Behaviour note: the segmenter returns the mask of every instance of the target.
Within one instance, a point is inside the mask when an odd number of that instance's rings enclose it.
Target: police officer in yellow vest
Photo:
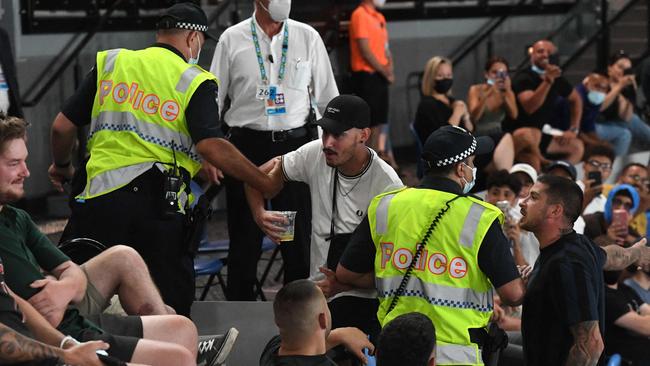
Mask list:
[[[88,159],[85,166],[75,178],[82,177],[81,182],[73,183],[75,198],[72,204],[72,215],[61,240],[77,237],[90,237],[107,245],[126,244],[136,249],[146,261],[164,300],[180,314],[188,315],[194,296],[194,273],[191,253],[184,240],[185,212],[191,196],[186,188],[190,180],[203,166],[214,182],[219,178],[217,168],[263,190],[269,190],[274,184],[222,136],[218,123],[219,113],[216,101],[217,81],[213,75],[196,65],[205,39],[209,37],[207,17],[200,7],[191,3],[179,3],[165,10],[159,19],[155,45],[141,50],[114,49],[98,52],[95,66],[72,97],[68,100],[54,121],[51,138],[53,162],[49,169],[50,178],[57,189],[62,190],[62,183],[72,177],[71,153],[78,128],[90,124],[87,149]]]
[[[419,187],[402,189],[382,194],[374,198],[370,205],[367,218],[358,226],[339,264],[336,275],[340,282],[361,287],[377,287],[380,303],[378,317],[382,326],[401,314],[420,311],[432,320],[436,328],[436,363],[442,365],[483,365],[481,350],[488,343],[487,326],[493,310],[493,291],[494,287],[504,303],[514,305],[521,303],[524,293],[524,286],[516,267],[508,243],[501,230],[503,215],[499,209],[468,194],[476,179],[475,155],[489,153],[495,144],[487,137],[476,138],[460,127],[444,126],[432,133],[425,143],[422,156],[429,168]]]

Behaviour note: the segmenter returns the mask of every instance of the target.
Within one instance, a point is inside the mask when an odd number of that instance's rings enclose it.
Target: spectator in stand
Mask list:
[[[625,166],[621,172],[616,182],[618,184],[628,184],[634,186],[640,198],[640,204],[633,219],[631,220],[630,225],[634,230],[642,236],[648,236],[648,217],[650,214],[650,190],[649,192],[650,179],[646,165],[634,162]],[[604,194],[608,194],[608,187],[604,187]]]
[[[604,355],[608,357],[618,353],[623,359],[623,365],[634,366],[650,365],[650,317],[650,306],[646,304],[632,291],[625,289],[626,285],[619,285],[617,282],[622,271],[606,271],[604,276],[606,285],[605,294],[605,344]]]
[[[632,276],[624,280],[624,285],[639,296],[645,304],[650,304],[650,268],[644,267],[630,266],[627,270],[632,273]]]
[[[536,181],[538,176],[537,172],[531,165],[524,163],[520,163],[513,165],[509,172],[515,176],[521,183],[522,187],[520,192],[518,196],[519,199],[523,199],[527,197],[530,189]]]
[[[339,345],[343,345],[366,365],[367,361],[362,349],[367,348],[372,354],[374,347],[365,334],[356,328],[343,328],[331,329],[332,320],[325,297],[316,284],[308,280],[297,280],[286,285],[278,292],[273,304],[275,322],[279,330],[279,335],[272,338],[265,347],[260,358],[260,366],[337,366],[325,353],[328,350]]]
[[[535,237],[531,232],[519,229],[519,220],[522,216],[515,207],[517,207],[519,193],[521,189],[521,183],[515,175],[503,170],[494,173],[489,176],[487,180],[487,190],[485,201],[499,207],[504,213],[505,221],[502,227],[505,235],[510,241],[515,262],[517,266],[533,265],[539,254],[539,243]]]
[[[580,97],[569,82],[562,76],[562,70],[556,65],[549,61],[552,55],[558,52],[552,41],[540,40],[530,48],[530,59],[531,67],[522,71],[516,75],[513,81],[513,89],[517,97],[519,114],[517,119],[511,123],[510,128],[514,130],[513,135],[515,146],[515,156],[518,161],[529,163],[539,172],[542,165],[548,163],[543,154],[564,154],[572,164],[576,164],[581,160],[584,147],[582,142],[577,138],[582,112],[582,102]],[[570,128],[560,136],[541,135],[543,126],[551,123],[555,114],[556,100],[558,96],[567,98],[570,105]]]
[[[371,109],[371,134],[368,145],[379,153],[380,157],[387,159],[385,142],[387,138],[380,138],[381,134],[386,135],[383,128],[388,122],[389,93],[388,86],[394,82],[393,62],[388,41],[388,36],[385,17],[376,9],[383,6],[384,1],[370,0],[361,0],[360,4],[352,13],[349,26],[350,51],[353,91],[368,103]],[[384,142],[384,146],[379,145],[380,140]]]
[[[424,72],[421,89],[422,93],[422,97],[418,105],[414,122],[414,128],[422,144],[424,145],[429,135],[440,127],[448,125],[459,126],[471,132],[473,128],[468,110],[466,104],[462,100],[458,100],[451,96],[451,89],[453,82],[453,73],[451,60],[444,57],[436,56],[428,60]]]
[[[485,83],[471,86],[468,95],[468,104],[470,116],[475,125],[474,136],[490,136],[496,145],[493,159],[494,165],[494,170],[511,169],[514,158],[514,145],[511,133],[504,133],[501,126],[506,117],[516,119],[518,114],[515,97],[511,87],[511,80],[509,76],[509,67],[507,61],[501,57],[493,57],[485,64]]]
[[[625,210],[629,218],[632,218],[638,207],[640,199],[635,188],[627,184],[621,184],[616,186],[609,192],[604,211],[586,215],[584,216],[586,226],[584,235],[591,239],[597,244],[601,246],[614,245],[628,246],[638,240],[639,236],[634,230],[628,227],[629,221],[625,223],[614,220],[614,210]]]
[[[435,345],[436,339],[435,328],[431,320],[426,315],[416,312],[401,315],[392,320],[385,325],[380,335],[376,353],[377,361],[377,366],[399,366],[403,365],[416,366],[435,366]]]
[[[613,144],[617,156],[626,155],[633,137],[644,147],[650,146],[650,127],[635,113],[636,95],[637,84],[634,75],[630,73],[632,69],[632,63],[630,58],[625,52],[621,51],[611,56],[607,71],[609,79],[610,88],[600,108],[603,121],[597,122],[596,127],[597,133],[600,138]]]
[[[595,73],[591,73],[579,84],[575,88],[581,98],[583,107],[582,116],[580,123],[580,131],[578,136],[585,145],[585,151],[595,145],[609,145],[609,143],[599,138],[596,132],[596,121],[600,113],[600,108],[609,88],[609,81],[607,77],[601,74]],[[567,130],[570,125],[570,105],[567,99],[562,97],[558,97],[556,109],[556,117],[550,126],[563,130]]]
[[[603,193],[603,183],[610,177],[612,169],[613,162],[615,158],[615,153],[608,145],[592,145],[586,152],[583,158],[583,179],[576,182],[584,192],[584,203],[585,207],[583,211],[583,215],[604,211],[606,197]],[[600,173],[600,183],[594,179],[590,179],[589,175],[594,172]]]

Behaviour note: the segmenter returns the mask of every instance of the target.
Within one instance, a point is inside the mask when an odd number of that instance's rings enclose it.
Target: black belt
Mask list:
[[[313,127],[302,126],[297,128],[285,130],[277,130],[269,131],[255,130],[244,127],[231,127],[228,134],[235,136],[247,136],[252,138],[269,139],[273,142],[281,142],[293,139],[302,138],[310,135],[315,132],[315,128]]]

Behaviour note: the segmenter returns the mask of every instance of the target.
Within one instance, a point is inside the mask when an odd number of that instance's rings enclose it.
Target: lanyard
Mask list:
[[[264,60],[262,56],[257,33],[254,19],[251,19],[251,31],[257,58],[260,70],[261,77],[264,84],[269,84],[269,82],[265,68],[264,64]],[[288,24],[284,23],[284,28],[281,61],[278,80],[278,83],[281,84],[284,77],[286,66],[287,55],[288,45]]]

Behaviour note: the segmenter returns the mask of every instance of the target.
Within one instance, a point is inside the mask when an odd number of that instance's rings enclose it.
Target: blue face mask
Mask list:
[[[601,105],[605,99],[606,95],[604,92],[594,91],[589,91],[588,94],[588,99],[592,104],[597,105]]]
[[[191,47],[189,48],[190,52],[190,57],[187,62],[192,65],[197,65],[200,57],[201,49],[200,47],[198,48],[197,57],[195,58],[192,57],[193,53],[192,54],[192,49]]]
[[[495,81],[492,79],[487,79],[487,84],[492,86],[493,85],[495,84]]]
[[[464,165],[471,168],[472,170],[472,174],[473,178],[471,182],[468,182],[464,177],[462,178],[465,182],[465,184],[463,188],[463,194],[468,194],[474,186],[476,182],[477,171],[477,167],[472,168],[468,165],[464,163],[461,163]]]
[[[532,71],[533,71],[539,75],[541,75],[545,73],[545,70],[544,70],[533,64],[531,67]]]

